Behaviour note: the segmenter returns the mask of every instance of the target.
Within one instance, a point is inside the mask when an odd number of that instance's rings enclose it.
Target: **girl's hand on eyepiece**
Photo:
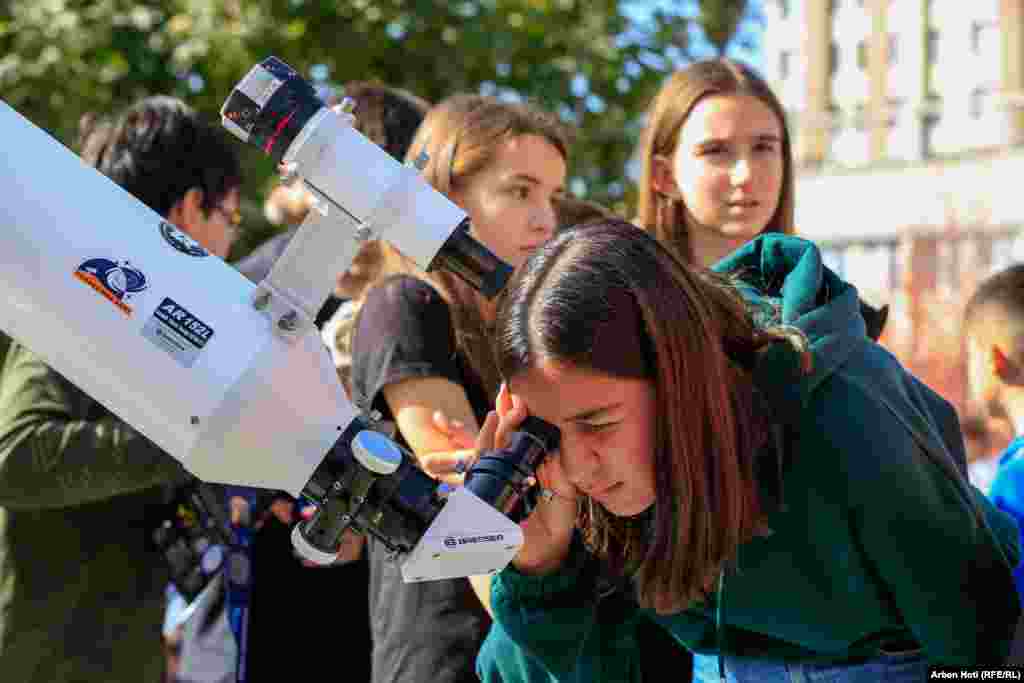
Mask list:
[[[537,468],[535,482],[552,495],[575,503],[581,494],[568,478],[561,464],[559,450],[550,453]],[[497,412],[500,417],[497,429],[496,440],[499,448],[506,444],[510,435],[518,429],[522,422],[529,414],[529,410],[520,396],[512,394],[503,383],[497,399]]]
[[[434,427],[460,449],[471,449],[475,447],[476,443],[477,434],[476,430],[468,428],[463,422],[453,419],[449,419],[441,410],[436,410],[433,415],[433,421]]]
[[[433,428],[448,440],[452,450],[429,453],[420,457],[420,464],[424,471],[434,477],[454,487],[463,485],[464,475],[478,458],[478,453],[476,449],[477,432],[458,420],[450,419],[441,411],[437,409],[432,416]]]
[[[512,563],[519,571],[529,574],[546,574],[557,570],[567,557],[578,510],[578,492],[565,475],[558,458],[558,452],[549,454],[536,471],[536,483],[551,493],[544,496],[533,512],[520,525],[524,534],[524,543]],[[512,394],[503,383],[496,402],[496,410],[488,414],[477,440],[477,452],[507,447],[510,435],[516,431],[530,412],[520,397]]]
[[[476,449],[464,449],[455,451],[428,453],[419,459],[420,466],[427,474],[454,487],[461,486],[464,482],[465,472],[469,470],[478,458],[478,453]]]

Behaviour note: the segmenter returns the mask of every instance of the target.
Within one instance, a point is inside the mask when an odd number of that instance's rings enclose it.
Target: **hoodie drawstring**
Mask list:
[[[722,683],[726,683],[727,679],[725,673],[723,649],[725,638],[723,623],[725,571],[724,565],[720,571],[718,583],[716,603],[716,647],[718,651],[718,666],[720,681]]]

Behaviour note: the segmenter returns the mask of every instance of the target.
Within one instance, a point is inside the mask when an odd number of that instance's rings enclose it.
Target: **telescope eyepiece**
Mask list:
[[[507,447],[483,453],[467,474],[464,485],[478,497],[515,521],[520,521],[530,511],[522,504],[526,493],[526,480],[535,474],[536,469],[551,452],[560,446],[560,432],[557,427],[535,416],[528,416],[511,436]]]

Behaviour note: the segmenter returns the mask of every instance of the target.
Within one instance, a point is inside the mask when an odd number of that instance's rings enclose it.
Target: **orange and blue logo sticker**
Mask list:
[[[148,288],[147,278],[142,272],[126,261],[117,262],[104,258],[93,258],[82,263],[74,272],[74,276],[105,298],[126,315],[130,316],[134,310],[128,303],[134,296]]]

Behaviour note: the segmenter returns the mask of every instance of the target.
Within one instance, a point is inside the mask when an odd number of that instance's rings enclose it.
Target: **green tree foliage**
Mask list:
[[[650,0],[189,0],[10,0],[0,4],[0,91],[7,103],[66,143],[73,144],[80,117],[87,112],[111,113],[139,96],[158,92],[178,95],[212,118],[232,87],[252,65],[273,53],[309,75],[340,83],[350,80],[377,80],[406,88],[434,102],[456,91],[478,91],[533,101],[555,112],[578,130],[571,168],[574,192],[611,205],[622,205],[629,193],[624,170],[632,153],[646,103],[673,67],[701,54],[701,35],[714,46],[703,54],[722,53],[748,10],[746,2],[657,2],[652,12]],[[244,156],[250,182],[248,197],[260,197],[274,173],[267,162],[248,150]]]
[[[752,4],[746,0],[699,0],[699,8],[703,33],[718,55],[725,55],[730,44],[736,36],[741,24],[748,16],[752,9]]]

